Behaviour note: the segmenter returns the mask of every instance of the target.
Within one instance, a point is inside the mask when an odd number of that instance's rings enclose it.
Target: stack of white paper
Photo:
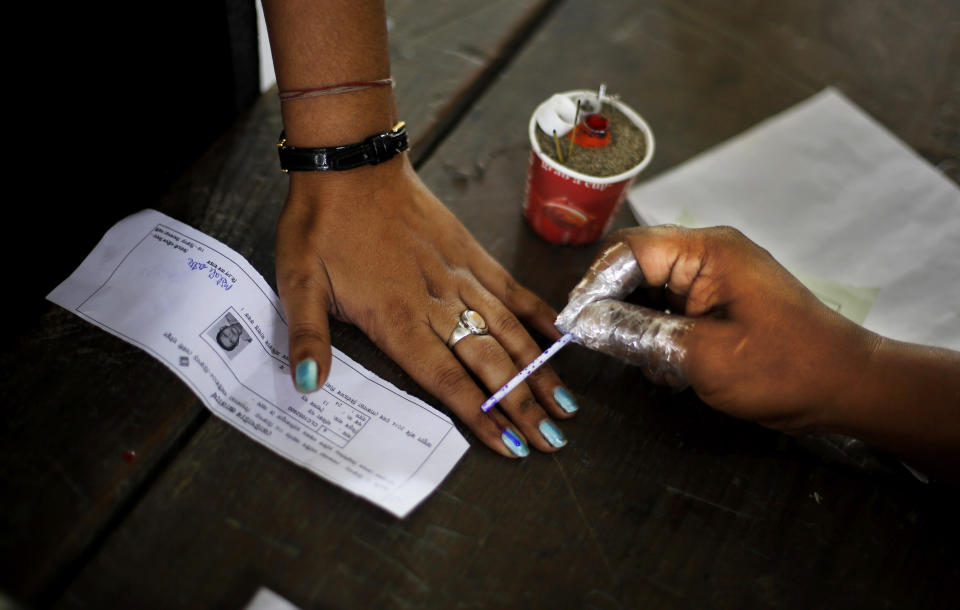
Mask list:
[[[896,339],[960,349],[960,191],[958,187],[835,90],[829,89],[633,190],[628,197],[637,219],[650,224],[673,223],[689,226],[732,225],[763,246],[831,306],[870,329]]]

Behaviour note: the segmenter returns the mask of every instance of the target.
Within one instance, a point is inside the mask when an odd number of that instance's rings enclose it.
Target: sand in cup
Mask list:
[[[570,106],[575,107],[579,99],[585,107],[595,106],[598,94],[593,91],[577,90],[557,94],[539,105],[529,122],[529,136],[532,148],[524,206],[524,215],[532,227],[541,237],[553,243],[576,245],[595,242],[604,236],[636,176],[650,163],[654,150],[654,137],[649,127],[639,114],[618,100],[604,97],[603,104],[615,107],[640,130],[644,139],[644,154],[639,163],[618,174],[604,177],[592,176],[573,170],[544,153],[537,136],[539,114],[541,124],[548,123],[552,130],[561,131],[566,122],[566,134],[572,126],[573,118],[568,116]]]

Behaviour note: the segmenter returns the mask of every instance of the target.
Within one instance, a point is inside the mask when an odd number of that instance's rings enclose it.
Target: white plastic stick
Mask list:
[[[488,411],[528,377],[574,338],[571,333],[565,334],[504,385],[485,401],[481,406],[483,413]]]

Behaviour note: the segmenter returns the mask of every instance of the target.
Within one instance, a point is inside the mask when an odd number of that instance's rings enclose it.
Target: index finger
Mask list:
[[[451,350],[433,331],[422,325],[412,325],[404,329],[402,343],[397,336],[378,344],[385,353],[405,370],[422,387],[442,401],[461,421],[469,427],[481,442],[505,457],[524,457],[530,453],[525,436],[496,412],[485,413],[479,408],[487,395],[480,389]],[[415,350],[408,349],[407,346],[418,346]]]
[[[644,275],[631,247],[624,241],[615,241],[601,251],[577,286],[571,291],[568,303],[556,319],[556,326],[565,332],[569,331],[575,320],[585,306],[598,300],[609,299],[621,300],[632,292],[644,282]]]
[[[616,300],[601,300],[586,305],[572,330],[578,343],[641,367],[647,377],[657,383],[665,383],[678,388],[686,386],[685,364],[687,349],[686,335],[691,332],[697,322],[691,318],[665,313]]]

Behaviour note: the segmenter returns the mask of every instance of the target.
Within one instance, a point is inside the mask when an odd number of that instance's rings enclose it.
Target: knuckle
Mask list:
[[[423,275],[424,286],[427,295],[434,301],[440,301],[444,294],[443,287],[429,276]]]
[[[513,310],[520,316],[526,318],[530,318],[551,311],[549,305],[530,291],[521,287],[514,297],[511,304]]]
[[[524,327],[517,317],[508,311],[504,311],[497,316],[495,323],[500,332],[506,334],[510,335],[525,331]]]
[[[545,382],[552,381],[555,376],[555,374],[549,365],[544,365],[533,372],[528,378],[528,383],[538,384]]]
[[[605,240],[603,245],[606,247],[616,242],[625,241],[631,234],[636,233],[636,228],[621,228],[610,234]]]
[[[456,394],[464,389],[469,380],[464,370],[458,366],[452,365],[444,365],[436,369],[433,375],[433,384],[438,394],[442,396],[447,396]]]
[[[725,225],[716,227],[713,229],[720,238],[727,241],[737,242],[746,239],[745,235],[735,227]]]
[[[528,396],[522,400],[517,407],[517,411],[518,415],[523,416],[533,413],[540,410],[540,406],[532,396]]]
[[[487,336],[482,338],[483,340],[477,342],[477,356],[480,361],[495,366],[503,365],[508,358],[499,343]]]
[[[299,294],[317,291],[322,287],[317,274],[301,270],[305,267],[298,265],[291,267],[286,267],[282,269],[278,269],[278,288],[281,294]]]
[[[511,275],[505,274],[503,282],[504,282],[504,290],[505,294],[510,295],[514,295],[521,291],[523,288]]]
[[[557,316],[557,312],[545,301],[537,297],[536,304],[536,314],[551,318],[552,319]]]
[[[313,343],[329,343],[329,335],[325,332],[317,325],[313,323],[302,322],[292,324],[290,328],[290,340],[292,344]]]
[[[605,238],[601,245],[598,257],[605,253],[619,244],[623,244],[619,247],[627,246],[629,249],[632,243],[650,233],[652,227],[629,227],[627,228],[622,228],[613,232]],[[659,230],[664,229],[667,225],[659,225],[655,228]]]

